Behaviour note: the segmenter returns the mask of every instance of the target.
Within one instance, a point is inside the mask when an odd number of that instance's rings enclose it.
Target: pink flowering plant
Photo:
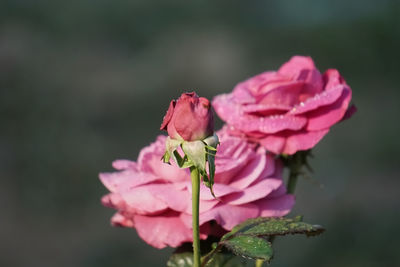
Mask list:
[[[117,160],[112,163],[117,172],[100,173],[100,179],[110,192],[102,198],[103,205],[117,210],[111,221],[112,225],[133,228],[144,241],[155,248],[173,247],[177,249],[167,262],[167,266],[246,266],[248,260],[253,260],[255,266],[261,266],[273,258],[272,245],[275,237],[293,234],[317,235],[325,231],[321,226],[303,222],[302,216],[286,217],[295,203],[294,193],[298,177],[310,168],[308,161],[311,150],[328,132],[331,126],[349,117],[355,112],[355,107],[350,107],[351,90],[337,70],[331,69],[322,74],[315,67],[311,57],[295,56],[276,71],[267,71],[238,84],[231,93],[214,97],[212,104],[216,112],[227,124],[214,133],[214,121],[210,101],[193,93],[185,93],[177,100],[172,100],[160,128],[167,131],[168,136],[159,135],[153,143],[141,150],[137,161]],[[282,176],[284,168],[289,168],[289,176],[285,182]]]

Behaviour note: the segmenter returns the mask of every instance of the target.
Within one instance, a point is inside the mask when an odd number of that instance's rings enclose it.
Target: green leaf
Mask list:
[[[267,218],[261,217],[257,217],[259,218],[255,218],[249,219],[237,225],[229,232],[222,237],[221,240],[222,241],[229,238],[237,233],[239,233],[254,226],[258,223],[263,221]]]
[[[261,236],[274,236],[278,235],[299,234],[304,234],[308,236],[312,236],[321,234],[324,230],[323,226],[316,225],[312,225],[307,223],[301,222],[296,222],[288,220],[277,220],[273,221],[263,222],[243,232],[243,234],[247,234]]]
[[[242,267],[246,265],[246,261],[244,258],[236,256],[232,254],[228,253],[216,253],[207,263],[205,266],[208,267]]]
[[[271,260],[273,253],[271,245],[267,240],[269,238],[278,235],[299,234],[303,234],[310,236],[321,234],[325,229],[318,225],[313,225],[303,222],[301,215],[294,218],[280,218],[260,217],[247,220],[233,228],[232,231],[223,236],[219,244],[227,248],[237,255],[254,259],[262,259],[266,261]]]
[[[194,141],[188,142],[186,141],[182,143],[181,147],[185,154],[188,158],[200,172],[201,173],[205,173],[206,167],[206,153],[205,144],[201,141]]]
[[[165,147],[166,145],[166,150],[162,158],[163,162],[165,163],[169,163],[171,156],[172,156],[175,161],[178,165],[181,168],[184,163],[184,159],[182,159],[182,158],[176,150],[181,145],[182,141],[180,140],[172,139],[169,137],[167,137]]]
[[[208,267],[242,267],[246,265],[246,261],[243,257],[238,257],[230,253],[215,253],[205,266]],[[172,254],[167,263],[168,267],[193,267],[193,252],[183,252],[181,253],[176,253]]]
[[[174,158],[177,164],[181,169],[184,164],[184,158],[182,158],[180,154],[179,155],[178,151],[174,150],[176,151],[173,151]]]
[[[172,153],[172,152],[176,150],[182,143],[184,141],[180,140],[173,139],[168,136],[166,142],[166,151],[168,151],[171,155]]]
[[[211,193],[215,199],[216,197],[212,187],[214,183],[215,169],[215,156],[217,152],[216,148],[219,143],[219,141],[218,137],[215,133],[214,135],[207,138],[203,140],[205,146],[209,173],[207,178],[203,177],[203,180],[206,186],[210,188]]]
[[[171,156],[169,152],[167,150],[162,157],[163,158],[161,158],[163,162],[169,164],[170,158]]]
[[[190,160],[189,161],[186,155],[182,158],[180,154],[179,154],[177,150],[176,149],[173,153],[173,154],[175,161],[180,168],[188,168],[194,165]]]
[[[210,190],[214,198],[216,198],[216,196],[214,194],[213,189],[215,172],[215,160],[216,150],[210,150],[207,148],[206,147],[207,154],[207,158],[209,174],[207,181],[205,183],[206,186],[210,188]]]
[[[265,239],[261,237],[254,236],[248,235],[236,235],[228,239],[221,242],[224,246],[235,254],[238,255],[253,259],[261,259],[265,261],[270,261],[273,255],[272,247],[270,242]]]
[[[167,266],[170,267],[192,267],[193,265],[193,253],[189,252],[186,252],[182,253],[178,253],[172,254],[167,263]]]
[[[211,146],[207,145],[206,144],[206,148],[212,151],[217,151],[217,149]]]
[[[211,147],[215,149],[219,143],[219,139],[217,135],[216,136],[215,132],[213,136],[210,136],[203,140],[206,145]]]
[[[274,218],[260,217],[248,220],[234,227],[232,231],[223,236],[221,240],[229,239],[231,236],[239,234],[244,235],[260,236],[261,237],[281,235],[294,234],[305,234],[308,236],[312,236],[320,234],[326,230],[323,227],[318,225],[313,225],[306,223],[302,222],[302,216],[298,216],[292,219],[290,218]]]
[[[215,170],[215,159],[216,151],[211,151],[207,149],[207,158],[209,169],[209,177],[211,185],[212,186],[214,182]]]

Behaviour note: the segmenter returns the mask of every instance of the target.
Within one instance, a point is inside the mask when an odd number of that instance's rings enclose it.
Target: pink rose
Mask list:
[[[162,248],[166,246],[177,247],[183,243],[192,241],[191,181],[188,169],[179,169],[173,161],[171,166],[163,163],[159,160],[165,151],[166,136],[159,136],[156,141],[141,151],[137,162],[126,160],[117,160],[112,164],[118,172],[100,174],[100,178],[103,184],[112,192],[102,198],[102,203],[106,206],[114,208],[118,210],[111,220],[113,225],[135,228],[141,238],[151,245],[157,248]],[[248,143],[237,137],[228,136],[224,131],[219,131],[218,135],[221,141],[216,158],[216,164],[215,183],[213,187],[217,200],[212,196],[209,189],[202,184],[200,190],[200,237],[205,240],[208,235],[220,235],[226,230],[230,230],[237,224],[249,218],[260,216],[282,216],[288,213],[294,204],[294,196],[287,194],[281,176],[283,168],[281,162],[276,160],[261,147],[257,149],[254,144]],[[218,222],[217,226],[211,223],[213,221]]]
[[[160,128],[162,130],[167,130],[169,136],[174,139],[189,141],[202,140],[207,137],[213,135],[214,128],[213,117],[209,100],[203,97],[199,97],[193,92],[191,93],[183,93],[177,101],[173,100],[171,101],[167,112]]]
[[[351,89],[346,83],[337,70],[331,68],[321,75],[310,57],[294,56],[277,71],[267,71],[238,84],[230,94],[220,95],[214,98],[213,105],[216,112],[228,125],[232,134],[239,134],[259,143],[268,150],[277,154],[293,154],[297,151],[311,149],[329,132],[330,127],[344,118],[350,116],[355,112],[355,108],[348,108],[352,93]]]

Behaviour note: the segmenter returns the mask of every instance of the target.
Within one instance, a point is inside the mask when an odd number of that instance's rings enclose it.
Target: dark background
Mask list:
[[[271,266],[400,266],[399,242],[400,207],[399,124],[399,91],[400,4],[397,0],[273,1],[103,1],[42,1],[0,0],[0,266],[97,266],[163,266],[172,249],[157,250],[149,246],[137,237],[135,230],[110,227],[109,220],[114,211],[101,206],[100,197],[107,192],[97,178],[99,171],[111,171],[111,162],[117,158],[136,159],[139,150],[160,134],[159,127],[170,100],[179,96],[182,91],[196,90],[199,95],[209,97],[231,91],[234,85],[248,77],[269,69],[276,69],[294,54],[311,55],[322,72],[331,67],[338,68],[353,89],[353,99],[359,110],[352,119],[338,125],[318,144],[312,164],[315,170],[312,180],[302,179],[297,189],[297,204],[293,214],[304,214],[307,221],[324,225],[329,231],[316,238],[294,237],[279,238],[276,243],[276,256]]]

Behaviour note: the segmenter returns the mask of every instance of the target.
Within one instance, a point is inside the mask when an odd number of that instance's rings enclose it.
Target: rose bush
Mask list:
[[[311,57],[294,56],[277,71],[267,71],[238,84],[230,94],[225,94],[214,97],[213,106],[219,116],[227,123],[232,134],[241,135],[262,145],[268,150],[277,154],[293,154],[298,151],[313,148],[329,131],[330,127],[344,118],[352,115],[356,108],[348,109],[352,93],[350,88],[336,69],[329,69],[322,75],[315,66]]]
[[[173,100],[171,101],[167,112],[160,128],[162,130],[167,130],[169,136],[174,139],[189,141],[201,140],[213,134],[214,128],[213,117],[209,100],[203,97],[198,97],[196,93],[192,92],[193,93],[184,93],[177,101]]]
[[[100,174],[100,179],[110,192],[102,198],[102,203],[106,206],[114,208],[118,210],[111,220],[113,225],[135,228],[141,238],[151,245],[157,248],[162,248],[166,246],[177,247],[183,243],[192,241],[191,190],[190,174],[187,169],[179,169],[173,161],[171,166],[163,163],[159,160],[164,153],[166,136],[159,136],[156,141],[142,150],[139,155],[137,162],[125,160],[118,160],[112,163],[117,172]],[[219,235],[211,225],[215,222],[225,230],[230,230],[237,224],[249,218],[260,216],[283,216],[289,212],[294,203],[294,197],[287,194],[281,177],[283,168],[281,162],[277,160],[262,147],[258,148],[240,138],[227,135],[224,129],[217,133],[221,141],[215,161],[216,167],[214,190],[217,200],[213,197],[208,189],[202,184],[200,191],[200,235],[203,240],[209,235]]]

